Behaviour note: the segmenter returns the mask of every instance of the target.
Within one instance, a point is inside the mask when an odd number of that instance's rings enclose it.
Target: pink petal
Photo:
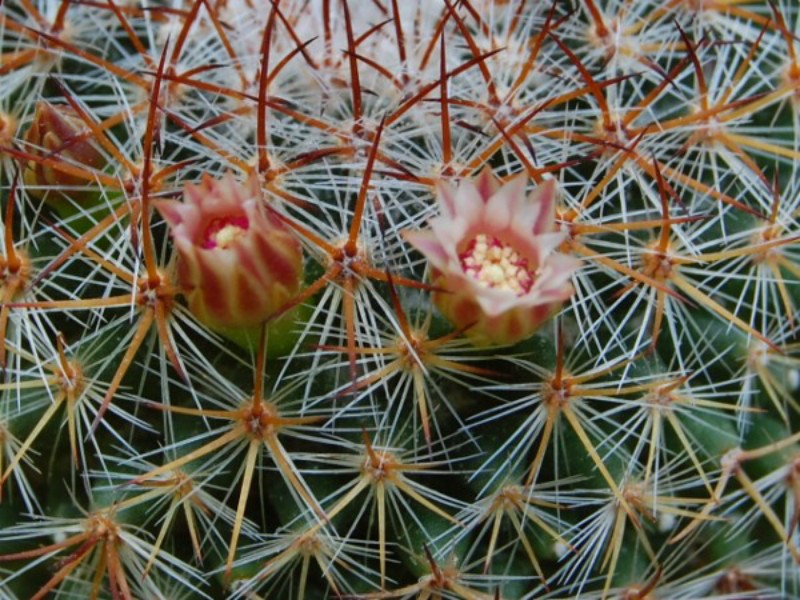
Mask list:
[[[494,175],[490,167],[486,166],[482,170],[477,177],[475,181],[475,185],[480,195],[485,202],[499,190],[500,186],[500,182]]]
[[[458,212],[456,196],[457,196],[457,190],[444,180],[440,180],[436,184],[437,200],[441,208],[442,215],[449,219],[453,218]]]
[[[551,179],[539,185],[536,189],[529,197],[529,201],[538,205],[538,214],[537,218],[533,224],[533,234],[540,234],[555,230],[555,212],[556,184],[555,180]]]
[[[462,219],[471,225],[479,224],[483,214],[484,203],[475,185],[470,180],[464,180],[456,190],[446,182],[440,181],[437,185],[437,198],[442,208],[442,217],[452,220],[458,218]]]
[[[507,312],[521,305],[520,300],[514,293],[507,291],[488,288],[482,288],[483,293],[476,295],[476,300],[486,315],[490,317],[495,317]]]
[[[555,253],[555,252],[567,237],[567,232],[556,232],[554,233],[546,233],[535,237],[534,241],[536,245],[540,264],[546,261],[550,255]]]
[[[454,256],[456,256],[459,245],[467,236],[471,229],[475,228],[475,223],[468,223],[465,219],[458,217],[451,219],[446,219],[442,216],[431,221],[430,226],[430,230],[442,245]]]
[[[520,218],[527,199],[525,193],[526,177],[522,175],[513,178],[499,189],[488,201],[484,212],[485,216],[485,222],[490,231],[495,231],[499,233],[510,227],[514,220]]]
[[[402,234],[404,239],[408,242],[424,255],[435,268],[444,271],[448,270],[448,265],[451,261],[453,253],[448,251],[446,247],[440,243],[439,238],[430,230],[423,230],[421,231],[404,231]]]
[[[164,219],[170,226],[174,227],[183,221],[183,211],[182,209],[183,203],[175,200],[164,200],[160,201],[154,201],[153,203],[158,211]]]

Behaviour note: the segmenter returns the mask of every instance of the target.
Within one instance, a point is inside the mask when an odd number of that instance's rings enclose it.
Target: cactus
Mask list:
[[[360,598],[535,599],[800,598],[800,10],[793,0],[753,1],[316,0],[6,0],[0,3],[0,189],[3,246],[0,258],[0,598]]]

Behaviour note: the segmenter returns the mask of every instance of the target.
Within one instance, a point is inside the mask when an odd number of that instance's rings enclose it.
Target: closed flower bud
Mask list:
[[[473,181],[464,181],[457,190],[444,182],[439,185],[437,198],[442,214],[433,219],[428,230],[405,232],[405,238],[427,258],[432,268],[433,301],[444,316],[457,327],[466,329],[466,334],[477,344],[502,344],[515,343],[528,337],[547,319],[551,317],[575,291],[569,280],[580,264],[576,259],[556,251],[567,235],[558,231],[555,221],[555,181],[547,181],[531,194],[525,195],[525,177],[516,177],[502,187],[487,168]]]
[[[205,174],[200,184],[186,184],[183,201],[163,201],[158,204],[158,209],[170,227],[178,257],[178,283],[184,290],[190,309],[199,321],[218,331],[253,327],[261,324],[277,313],[300,289],[303,272],[303,255],[300,243],[279,217],[263,204],[258,180],[254,177],[242,183],[229,173],[217,180]]]
[[[27,145],[25,150],[43,159],[55,160],[63,164],[87,172],[87,178],[60,170],[40,160],[29,160],[24,169],[24,181],[29,187],[29,193],[41,199],[48,192],[47,198],[54,202],[58,202],[65,196],[79,202],[95,196],[97,192],[85,189],[92,184],[91,173],[104,167],[107,161],[94,142],[90,130],[78,114],[69,105],[56,105],[43,101],[37,103],[33,122],[23,137]]]

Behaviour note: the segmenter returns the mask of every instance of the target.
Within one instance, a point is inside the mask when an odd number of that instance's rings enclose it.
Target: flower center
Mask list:
[[[472,240],[464,251],[459,256],[462,268],[465,273],[478,281],[481,286],[511,291],[519,296],[529,293],[534,281],[534,276],[528,265],[528,260],[524,258],[510,245],[504,243],[496,237],[483,234],[479,234]]]
[[[222,248],[227,248],[236,240],[243,236],[248,229],[249,223],[246,216],[218,218],[212,220],[207,227],[202,246],[205,249]]]

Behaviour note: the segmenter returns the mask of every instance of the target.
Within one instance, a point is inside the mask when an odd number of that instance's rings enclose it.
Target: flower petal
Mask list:
[[[481,171],[476,179],[475,184],[477,190],[482,199],[486,202],[492,196],[500,189],[501,185],[499,181],[494,175],[490,167],[486,166]]]
[[[403,231],[403,238],[419,251],[426,257],[433,267],[442,270],[446,270],[450,261],[452,254],[440,241],[433,231],[429,230],[423,230],[421,231]]]
[[[527,200],[525,194],[526,179],[524,175],[515,177],[504,185],[487,201],[484,213],[484,222],[489,229],[500,232],[510,227],[514,221],[522,216],[524,212],[530,210],[526,205]]]

